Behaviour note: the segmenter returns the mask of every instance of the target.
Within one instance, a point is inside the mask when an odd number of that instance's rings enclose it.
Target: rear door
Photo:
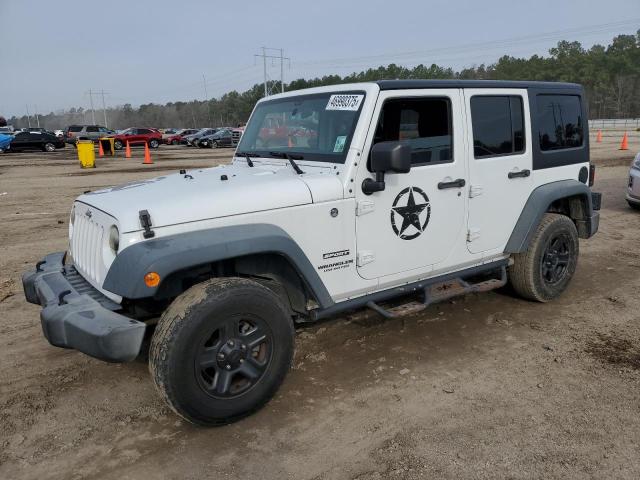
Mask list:
[[[467,239],[468,250],[472,253],[484,252],[485,256],[502,252],[528,198],[532,185],[531,125],[527,91],[520,89],[464,89],[469,137],[469,143],[473,146],[469,150],[469,209]]]
[[[362,176],[356,181],[357,219],[356,224],[358,273],[365,279],[373,279],[409,271],[424,272],[451,262],[451,254],[464,233],[466,200],[464,195],[466,179],[463,108],[461,91],[457,89],[422,89],[403,91],[381,91],[363,154],[368,159],[372,145],[384,141],[405,141],[412,149],[412,168],[407,174],[389,173],[385,175],[386,190],[366,196],[358,186],[362,184]],[[367,168],[358,170],[368,177],[372,177]]]

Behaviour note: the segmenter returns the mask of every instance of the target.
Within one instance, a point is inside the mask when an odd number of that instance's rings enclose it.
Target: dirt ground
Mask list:
[[[630,210],[624,200],[628,164],[640,147],[640,133],[632,134],[630,152],[617,151],[621,136],[616,132],[592,147],[592,159],[599,165],[595,190],[605,193],[599,234],[582,244],[577,273],[567,293],[550,305],[521,301],[505,290],[468,296],[430,307],[420,314],[389,322],[374,316],[364,318],[340,317],[298,331],[295,364],[276,398],[258,413],[238,423],[215,429],[197,428],[180,420],[163,404],[154,389],[145,363],[107,364],[84,355],[50,346],[42,336],[38,307],[24,302],[19,276],[48,253],[66,249],[68,214],[73,198],[84,191],[139,178],[227,161],[231,152],[168,147],[153,152],[155,166],[142,166],[142,151],[134,150],[134,158],[99,160],[96,170],[80,170],[71,148],[53,153],[0,154],[0,479],[159,478],[354,479],[475,478],[640,478],[640,250],[640,212]]]

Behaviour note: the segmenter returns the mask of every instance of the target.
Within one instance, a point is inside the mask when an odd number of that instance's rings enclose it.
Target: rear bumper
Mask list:
[[[144,323],[114,312],[120,307],[92,287],[78,274],[72,265],[64,265],[64,252],[47,255],[43,261],[38,263],[35,270],[23,274],[23,288],[27,302],[42,305],[41,322],[44,335],[51,344],[58,347],[75,349],[93,357],[110,362],[127,362],[136,358],[140,350],[146,327]]]

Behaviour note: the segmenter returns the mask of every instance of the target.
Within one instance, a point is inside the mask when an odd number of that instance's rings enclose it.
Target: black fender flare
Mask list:
[[[575,223],[587,221],[590,225],[588,229],[589,235],[580,235],[588,238],[597,231],[598,223],[598,213],[593,211],[591,191],[587,185],[576,180],[570,179],[548,183],[540,186],[533,190],[528,199],[505,247],[505,253],[520,253],[527,250],[530,241],[543,216],[549,209],[553,202],[566,198],[577,196],[583,198],[587,207],[583,213],[584,218],[574,218]]]
[[[254,224],[250,225],[230,226],[189,232],[151,239],[127,247],[118,254],[110,267],[102,287],[108,291],[128,299],[137,299],[153,297],[160,287],[148,287],[144,281],[144,276],[150,272],[158,273],[161,279],[168,278],[174,272],[215,262],[255,254],[279,254],[286,258],[296,270],[321,306],[330,306],[334,303],[324,284],[313,266],[298,244],[283,230],[277,226],[266,224]]]

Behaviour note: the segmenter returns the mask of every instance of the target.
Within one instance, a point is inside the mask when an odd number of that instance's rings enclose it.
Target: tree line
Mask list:
[[[421,64],[411,68],[392,64],[342,76],[331,75],[310,79],[297,79],[286,85],[286,91],[319,86],[387,79],[470,79],[559,81],[580,83],[585,87],[589,104],[590,118],[640,118],[640,30],[634,35],[618,35],[607,46],[595,45],[586,50],[579,42],[561,41],[544,56],[534,55],[528,58],[521,58],[505,55],[492,64],[475,66],[458,70],[433,64],[429,66]],[[136,109],[129,103],[107,109],[108,127],[119,129],[131,126],[172,127],[233,126],[247,121],[255,104],[264,94],[263,84],[257,84],[243,92],[231,91],[219,97],[204,101],[171,102],[163,105],[153,103],[143,104]],[[71,124],[83,124],[92,123],[92,111],[80,108],[38,116],[40,125],[52,130],[66,127]],[[7,122],[17,128],[28,126],[29,120],[26,116],[8,118]],[[95,110],[95,117],[98,124],[103,123],[103,111]],[[32,115],[30,125],[35,126],[36,120]]]

